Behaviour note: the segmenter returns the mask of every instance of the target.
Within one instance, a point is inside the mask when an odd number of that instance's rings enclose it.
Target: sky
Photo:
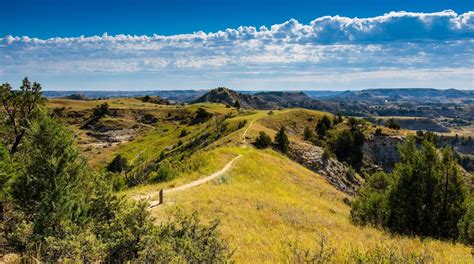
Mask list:
[[[40,82],[45,90],[143,90],[166,89],[209,89],[220,86],[241,90],[341,90],[370,88],[415,87],[474,89],[474,0],[358,0],[307,1],[259,0],[250,1],[212,0],[191,1],[105,0],[0,0],[1,19],[0,24],[0,83],[10,82],[15,88],[26,75],[32,80]]]

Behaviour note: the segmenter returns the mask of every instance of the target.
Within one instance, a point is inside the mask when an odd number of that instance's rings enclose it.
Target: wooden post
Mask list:
[[[163,189],[160,189],[159,194],[159,204],[163,204],[164,200],[163,202]]]

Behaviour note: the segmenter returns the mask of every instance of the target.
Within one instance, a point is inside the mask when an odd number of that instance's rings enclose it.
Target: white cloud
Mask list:
[[[324,17],[318,18],[307,24],[302,24],[294,19],[269,27],[242,26],[236,29],[228,29],[212,33],[199,32],[172,36],[142,36],[120,35],[112,36],[105,33],[101,36],[40,39],[36,38],[7,36],[0,39],[0,73],[5,79],[31,74],[52,75],[57,73],[84,74],[93,72],[118,73],[158,72],[166,76],[170,74],[194,74],[198,78],[204,75],[220,76],[220,72],[226,78],[240,78],[245,76],[224,74],[231,72],[259,76],[258,72],[275,74],[274,79],[289,78],[303,72],[312,72],[320,78],[324,78],[319,73],[325,69],[331,69],[331,73],[338,75],[359,69],[371,76],[375,76],[372,72],[390,68],[409,78],[418,72],[425,78],[434,78],[433,74],[423,73],[438,69],[451,69],[443,72],[443,77],[459,69],[472,68],[474,49],[474,11],[459,15],[452,10],[434,13],[391,12],[382,16],[370,18]],[[380,74],[379,79],[394,79],[385,74]],[[463,86],[472,88],[472,82],[465,81]],[[330,73],[326,72],[329,81]],[[350,75],[352,79],[358,75]]]

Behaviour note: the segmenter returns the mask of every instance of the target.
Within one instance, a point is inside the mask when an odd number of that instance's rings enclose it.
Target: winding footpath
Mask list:
[[[242,155],[238,155],[230,161],[220,170],[208,176],[177,187],[172,188],[163,190],[163,195],[177,192],[186,190],[187,189],[198,186],[213,180],[221,176],[230,171],[233,165],[236,161],[242,157]],[[134,197],[135,200],[148,199],[159,194],[160,193],[155,191],[147,195],[143,195]],[[252,120],[249,125],[244,132],[242,142],[244,143],[243,147],[247,147],[247,143],[246,136],[248,131],[252,125],[254,120]],[[159,200],[151,200],[150,203],[150,208],[156,207],[161,204]]]

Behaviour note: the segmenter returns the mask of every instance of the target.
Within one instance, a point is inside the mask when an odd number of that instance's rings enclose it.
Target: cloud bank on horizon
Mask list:
[[[164,36],[138,36],[122,35],[110,36],[105,33],[101,36],[41,39],[24,36],[7,36],[0,38],[0,76],[6,81],[16,84],[24,75],[39,81],[48,89],[184,89],[211,88],[222,85],[237,89],[348,89],[374,87],[424,87],[474,89],[474,12],[459,14],[451,10],[432,13],[392,12],[381,16],[369,18],[351,18],[336,16],[328,16],[317,18],[308,24],[302,24],[294,19],[268,27],[243,26],[212,33],[198,32],[191,34]]]

